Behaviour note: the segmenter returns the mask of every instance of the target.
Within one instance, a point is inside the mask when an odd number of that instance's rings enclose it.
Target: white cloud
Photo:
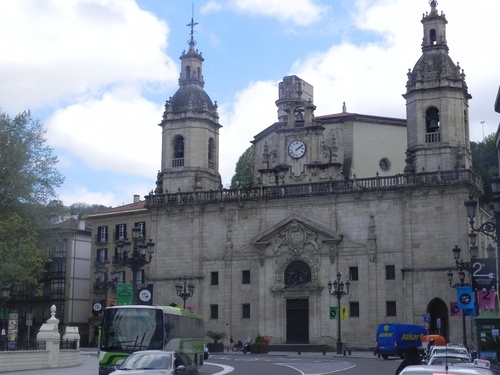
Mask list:
[[[26,108],[38,108],[48,104],[54,105],[72,99],[72,95],[95,94],[119,82],[138,82],[174,85],[178,76],[176,63],[163,53],[169,31],[164,23],[151,13],[140,10],[133,0],[88,1],[66,0],[43,1],[31,0],[18,0],[15,7],[8,1],[0,2],[0,45],[9,53],[3,53],[0,62],[0,80],[2,84],[0,91],[0,102],[4,108],[19,111]]]
[[[236,95],[234,107],[230,108],[219,107],[220,117],[220,122],[223,127],[220,132],[220,174],[221,172],[224,187],[228,187],[234,174],[237,160],[251,144],[250,142],[256,134],[277,121],[277,109],[274,104],[278,94],[277,86],[277,82],[257,82],[250,83],[246,89]]]
[[[108,170],[120,173],[153,178],[160,167],[161,153],[161,129],[157,124],[161,121],[162,107],[139,96],[134,87],[119,87],[97,99],[81,100],[77,103],[56,111],[46,122],[48,142],[51,146],[70,149],[74,155],[81,159],[94,170]]]
[[[226,8],[232,9],[240,14],[269,17],[274,18],[284,23],[292,23],[298,25],[304,26],[312,24],[316,22],[328,11],[329,7],[321,2],[313,0],[228,0],[224,2],[211,0],[202,9],[202,13],[216,12]]]

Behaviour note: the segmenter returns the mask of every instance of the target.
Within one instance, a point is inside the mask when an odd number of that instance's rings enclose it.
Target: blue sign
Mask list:
[[[423,323],[430,323],[430,314],[428,313],[424,313],[426,314],[422,314],[422,319]]]
[[[474,309],[475,305],[474,294],[471,286],[465,286],[461,287],[457,287],[456,289],[457,293],[457,304],[459,309],[461,310],[465,310]]]

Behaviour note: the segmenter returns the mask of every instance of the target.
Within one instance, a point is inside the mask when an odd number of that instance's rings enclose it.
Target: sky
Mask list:
[[[296,75],[314,86],[315,116],[340,113],[344,101],[348,112],[399,118],[406,118],[404,95],[407,73],[421,56],[422,14],[431,10],[428,0],[1,0],[0,6],[0,110],[12,116],[27,109],[46,126],[46,141],[60,161],[56,166],[66,181],[57,191],[60,200],[66,205],[81,203],[115,206],[131,203],[136,193],[142,198],[155,188],[156,176],[161,164],[161,122],[165,102],[177,91],[180,68],[180,55],[188,46],[191,18],[195,20],[194,38],[204,58],[203,71],[206,92],[217,104],[220,117],[220,171],[224,188],[229,186],[239,156],[248,148],[253,137],[277,120],[278,83],[287,75]],[[476,142],[497,131],[500,115],[493,110],[500,83],[500,49],[498,45],[500,33],[500,0],[439,0],[437,10],[446,14],[449,54],[464,70],[471,99],[469,113],[471,140]]]

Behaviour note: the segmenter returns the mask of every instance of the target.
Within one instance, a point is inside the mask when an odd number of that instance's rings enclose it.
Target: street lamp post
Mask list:
[[[456,266],[458,270],[459,283],[453,284],[453,272],[449,271],[447,275],[450,287],[455,289],[459,287],[470,286],[472,285],[465,282],[465,271],[470,273],[472,269],[471,266],[471,262],[466,262],[460,259],[461,249],[456,245],[452,250],[455,261]],[[462,310],[462,320],[463,342],[464,347],[467,347],[466,322],[466,315],[465,310]],[[470,254],[471,260],[476,258],[478,253],[478,249],[475,243],[475,234],[471,239],[471,243],[474,243],[470,247]]]
[[[144,238],[141,235],[141,229],[135,226],[132,230],[132,242],[126,241],[122,241],[117,244],[118,254],[121,264],[131,269],[133,278],[132,287],[132,304],[137,305],[137,272],[145,265],[151,262],[154,251],[155,242],[154,244],[151,239],[146,243]],[[132,251],[130,250],[132,245]]]
[[[349,293],[350,287],[350,282],[346,281],[345,283],[341,281],[341,274],[339,271],[336,276],[336,280],[333,281],[333,283],[329,280],[328,285],[329,294],[334,296],[337,298],[338,304],[337,321],[338,325],[337,346],[337,354],[342,354],[343,345],[341,338],[341,298]]]
[[[179,280],[182,282],[176,284],[176,287],[175,285],[177,295],[183,299],[183,308],[186,309],[186,300],[191,297],[193,296],[195,287],[191,282],[188,285],[187,282],[188,278],[184,277],[183,278]]]
[[[108,294],[108,290],[117,286],[118,280],[117,276],[119,271],[113,270],[111,273],[111,279],[109,279],[108,273],[109,263],[110,262],[106,262],[104,266],[105,266],[105,271],[95,271],[95,287],[100,290],[104,290],[104,304],[103,308],[107,308]]]
[[[495,241],[497,254],[497,272],[496,276],[497,280],[497,292],[500,291],[500,176],[493,176],[491,180],[491,186],[493,194],[491,201],[493,205],[494,221],[489,221],[482,223],[477,229],[474,225],[477,205],[477,201],[472,196],[464,203],[466,207],[471,231],[469,237],[473,240],[475,246],[475,239],[476,233],[481,233],[486,235]]]

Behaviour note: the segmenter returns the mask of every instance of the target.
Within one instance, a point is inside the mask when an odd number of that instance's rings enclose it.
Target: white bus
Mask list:
[[[166,306],[162,307],[139,305],[110,306],[104,310],[102,326],[100,330],[98,351],[99,365],[99,375],[106,375],[115,370],[118,361],[124,359],[133,352],[143,350],[161,349],[166,350],[179,350],[185,352],[199,366],[203,365],[204,343],[204,335],[203,320],[201,315],[191,313],[181,308]]]

